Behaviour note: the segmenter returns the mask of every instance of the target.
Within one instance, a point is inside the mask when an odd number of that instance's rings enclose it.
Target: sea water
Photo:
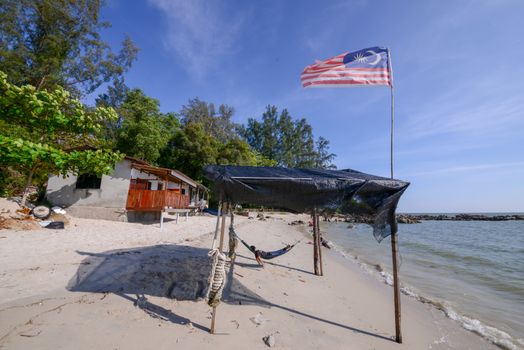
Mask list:
[[[524,348],[524,221],[424,221],[419,224],[399,224],[398,242],[400,263],[399,275],[403,292],[424,302],[430,302],[464,327],[484,337],[503,348],[512,349]],[[345,255],[356,259],[367,272],[375,274],[391,285],[391,251],[389,236],[379,244],[373,237],[371,227],[364,224],[339,223],[321,223],[321,228],[327,238]]]

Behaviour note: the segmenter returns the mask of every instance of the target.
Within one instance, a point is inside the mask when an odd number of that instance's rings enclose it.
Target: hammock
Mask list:
[[[285,247],[279,250],[273,251],[268,252],[254,249],[254,246],[250,245],[239,237],[236,233],[235,231],[230,228],[230,233],[240,240],[245,247],[254,254],[255,254],[257,250],[259,255],[262,259],[269,260],[275,258],[284,254],[288,252],[296,245],[300,242],[301,241],[299,241],[292,245],[288,245]]]

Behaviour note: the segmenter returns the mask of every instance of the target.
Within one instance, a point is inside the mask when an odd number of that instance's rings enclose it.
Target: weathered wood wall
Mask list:
[[[189,207],[189,196],[180,194],[181,193],[175,191],[153,190],[129,189],[126,207],[129,210],[160,210],[167,206],[172,208],[183,209]]]

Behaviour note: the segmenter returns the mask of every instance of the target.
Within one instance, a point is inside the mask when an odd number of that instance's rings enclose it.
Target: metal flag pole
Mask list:
[[[395,325],[396,343],[402,343],[401,324],[401,314],[400,295],[398,277],[398,268],[397,257],[398,253],[397,244],[397,226],[395,222],[396,218],[394,217],[390,219],[393,221],[391,236],[392,259],[393,275],[394,300],[395,316]],[[394,95],[393,72],[390,51],[388,48],[388,66],[390,74],[391,104],[391,124],[390,147],[390,171],[391,179],[394,179],[393,163],[394,127]]]
[[[392,180],[394,177],[394,172],[393,163],[394,165],[393,156],[394,134],[394,94],[393,73],[391,59],[390,51],[388,48],[388,66],[390,74],[390,80],[391,102],[391,113],[390,148],[390,175]]]

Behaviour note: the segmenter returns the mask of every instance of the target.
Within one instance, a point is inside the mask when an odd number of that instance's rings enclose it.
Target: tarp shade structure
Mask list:
[[[272,167],[226,166],[211,165],[204,167],[204,176],[214,184],[214,190],[218,197],[225,201],[238,204],[249,204],[286,209],[295,212],[311,212],[314,208],[347,214],[356,214],[371,219],[374,237],[380,242],[384,238],[397,231],[395,216],[396,206],[401,196],[408,186],[408,182],[375,176],[349,169],[343,170],[308,169]]]

